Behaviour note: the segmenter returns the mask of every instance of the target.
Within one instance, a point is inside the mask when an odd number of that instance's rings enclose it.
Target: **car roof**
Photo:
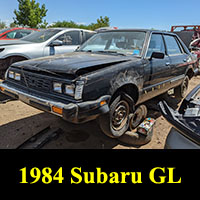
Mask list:
[[[62,31],[71,30],[82,30],[92,32],[96,32],[94,31],[85,29],[73,28],[64,28],[60,27],[56,27],[54,28],[42,29],[45,30],[58,30]]]
[[[175,35],[175,34],[164,30],[160,30],[148,29],[115,29],[111,30],[106,30],[103,32],[124,32],[122,31],[127,32],[131,31],[129,32],[133,31],[148,32],[153,33],[151,32],[158,33],[163,33]]]

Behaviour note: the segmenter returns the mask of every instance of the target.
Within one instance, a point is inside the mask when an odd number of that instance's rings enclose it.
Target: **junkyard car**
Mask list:
[[[56,28],[52,29],[41,30],[40,32],[36,32],[21,39],[16,41],[10,40],[12,41],[4,40],[0,41],[0,78],[3,78],[6,70],[12,63],[19,61],[40,57],[64,53],[69,52],[73,52],[78,46],[84,42],[93,35],[95,34],[95,32],[86,30],[79,29],[61,28]]]
[[[0,30],[0,40],[14,40],[22,38],[34,32],[34,31],[38,31],[40,30],[29,28],[8,28]]]
[[[192,90],[184,100],[181,105],[178,111],[173,110],[165,101],[159,103],[159,106],[162,113],[165,118],[173,127],[170,131],[170,132],[167,138],[165,146],[166,149],[200,149],[200,85],[199,85],[194,89]]]
[[[103,132],[110,137],[120,137],[126,132],[129,126],[129,116],[137,110],[137,107],[147,100],[166,92],[171,88],[175,88],[175,94],[179,97],[184,97],[186,93],[189,81],[198,70],[196,57],[192,55],[181,40],[175,34],[164,32],[148,30],[135,30],[120,29],[102,32],[95,35],[82,45],[78,51],[66,54],[20,62],[14,64],[7,70],[6,79],[0,86],[1,91],[32,106],[59,116],[68,121],[75,123],[81,123],[97,119]]]

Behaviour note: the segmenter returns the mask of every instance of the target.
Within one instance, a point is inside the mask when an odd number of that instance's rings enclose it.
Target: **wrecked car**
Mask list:
[[[80,47],[76,52],[36,59],[15,63],[7,70],[4,81],[0,84],[0,90],[4,93],[29,105],[44,111],[57,115],[70,122],[75,123],[82,123],[97,119],[102,130],[107,136],[114,138],[122,136],[127,130],[129,126],[130,117],[142,103],[154,97],[164,93],[173,88],[177,97],[182,98],[185,96],[188,86],[189,81],[197,72],[197,61],[196,57],[192,55],[184,44],[177,35],[170,33],[150,30],[126,29],[120,29],[116,30],[111,30],[96,34]],[[140,114],[137,114],[132,121],[136,120]]]
[[[159,102],[159,107],[162,114],[165,118],[173,127],[170,131],[167,138],[165,145],[166,150],[167,149],[200,149],[200,85],[199,85],[193,89],[187,96],[183,101],[178,111],[174,110],[164,101]]]
[[[31,59],[41,57],[52,55],[60,54],[68,52],[72,52],[89,38],[97,32],[87,30],[67,28],[51,28],[49,29],[42,30],[39,32],[35,32],[19,40],[0,40],[0,79],[3,79],[5,73],[7,69],[11,64],[19,61]]]

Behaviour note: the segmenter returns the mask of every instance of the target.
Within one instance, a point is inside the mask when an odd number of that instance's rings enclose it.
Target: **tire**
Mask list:
[[[144,145],[148,143],[152,140],[153,132],[153,127],[152,130],[147,134],[149,135],[145,136],[141,134],[135,133],[137,132],[128,131],[122,136],[119,138],[118,139],[119,141],[124,143],[124,144],[136,146],[140,146]]]
[[[99,124],[101,129],[104,133],[106,135],[112,138],[117,138],[123,135],[127,130],[129,126],[129,117],[130,111],[131,109],[130,104],[126,96],[122,93],[115,96],[117,97],[111,102],[110,107],[110,112],[99,117]]]
[[[181,99],[185,97],[186,96],[189,84],[189,77],[187,76],[186,75],[181,85],[175,88],[174,89],[174,94],[176,98]]]
[[[142,121],[146,118],[147,114],[148,110],[147,112],[147,107],[144,105],[140,105],[136,110],[135,112],[130,114],[129,116],[130,120],[130,129],[131,131],[135,129],[135,127],[136,129],[138,125],[142,123]]]

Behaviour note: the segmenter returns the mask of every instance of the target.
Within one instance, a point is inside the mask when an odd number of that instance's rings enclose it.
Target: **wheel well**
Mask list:
[[[6,58],[5,58],[1,60],[0,61],[1,64],[0,69],[0,78],[4,79],[4,75],[9,66],[14,63],[17,62],[25,60],[26,60],[28,59],[22,56],[11,56]]]
[[[112,99],[116,97],[116,94],[117,96],[120,92],[124,92],[130,96],[134,101],[135,104],[138,100],[139,94],[139,92],[137,86],[133,84],[128,84],[124,85],[116,90],[112,97]]]
[[[187,72],[186,74],[189,78],[190,80],[194,75],[194,73],[192,69],[190,68]]]

